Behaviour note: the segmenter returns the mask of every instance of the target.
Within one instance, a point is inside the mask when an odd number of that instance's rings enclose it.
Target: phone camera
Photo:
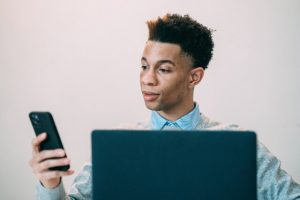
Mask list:
[[[40,121],[38,115],[34,114],[32,114],[31,117],[32,121],[34,125],[39,125],[40,123],[39,124]]]
[[[37,114],[33,114],[32,117],[34,119],[39,120],[39,118]]]

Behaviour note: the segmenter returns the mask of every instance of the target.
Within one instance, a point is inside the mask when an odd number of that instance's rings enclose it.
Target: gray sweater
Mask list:
[[[257,145],[257,194],[258,200],[300,200],[300,185],[293,181],[293,180],[285,171],[280,168],[280,161],[267,150],[268,149],[259,142]],[[86,163],[83,167],[81,171],[75,179],[71,187],[69,194],[66,194],[62,182],[55,189],[50,189],[44,188],[39,182],[37,185],[37,199],[46,200],[55,200],[68,199],[85,200],[92,199],[92,194],[91,163]],[[237,125],[227,125],[211,120],[202,114],[200,114],[201,122],[197,125],[196,130],[241,130]],[[151,129],[151,123],[140,123],[136,124],[124,125],[119,128],[134,129]]]

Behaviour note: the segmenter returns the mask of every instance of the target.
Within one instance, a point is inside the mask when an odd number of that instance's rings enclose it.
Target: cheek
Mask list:
[[[142,85],[142,83],[143,73],[141,72],[140,71],[139,80],[140,85]]]
[[[172,81],[172,84],[170,84],[164,90],[164,97],[173,100],[177,100],[182,96],[184,96],[187,90],[187,82],[184,80],[178,80],[176,81]],[[170,80],[169,84],[170,82],[171,82]]]

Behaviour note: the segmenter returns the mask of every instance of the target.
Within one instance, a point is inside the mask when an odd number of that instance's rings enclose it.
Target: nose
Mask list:
[[[154,70],[145,70],[147,71],[142,71],[140,75],[141,83],[144,85],[154,86],[157,85],[157,78],[155,73]]]

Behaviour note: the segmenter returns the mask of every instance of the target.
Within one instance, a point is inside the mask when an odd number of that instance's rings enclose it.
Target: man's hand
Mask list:
[[[54,188],[59,185],[62,176],[65,176],[70,175],[74,173],[74,170],[63,171],[49,170],[49,168],[53,167],[62,166],[70,164],[70,160],[67,158],[63,156],[65,156],[65,152],[63,149],[47,150],[40,151],[40,144],[46,139],[47,135],[46,133],[42,133],[32,140],[32,158],[29,162],[30,165],[35,175],[46,188]]]

